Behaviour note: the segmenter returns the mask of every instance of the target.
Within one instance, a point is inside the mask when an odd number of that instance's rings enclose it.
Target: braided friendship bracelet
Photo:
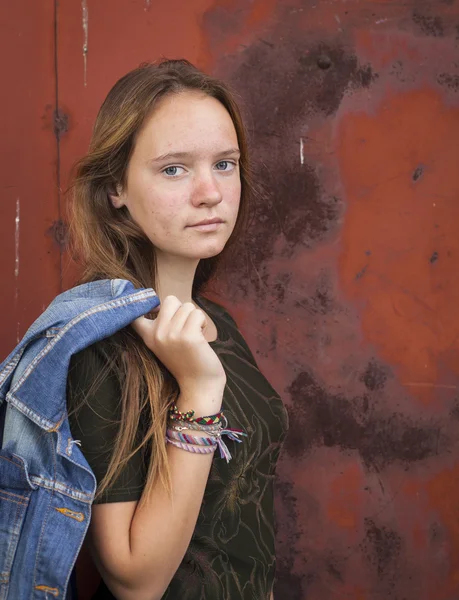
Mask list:
[[[190,410],[184,413],[179,410],[176,404],[173,404],[169,409],[169,419],[173,421],[194,422],[201,425],[210,425],[219,423],[224,417],[223,412],[218,413],[214,415],[202,417],[195,417],[195,410]]]
[[[180,448],[194,452],[190,447],[194,446],[203,447],[213,447],[214,449],[218,446],[220,453],[220,457],[226,459],[227,463],[231,460],[232,456],[228,448],[222,438],[223,434],[232,440],[239,443],[243,441],[237,437],[241,435],[246,436],[246,434],[240,430],[226,429],[220,428],[216,434],[212,434],[208,437],[202,437],[176,432],[172,429],[168,429],[166,435],[166,441],[175,445],[182,444]]]
[[[167,424],[169,428],[177,431],[189,430],[202,431],[211,434],[218,434],[223,428],[221,423],[214,425],[200,425],[196,423],[190,422],[185,424],[175,421],[171,421]]]
[[[173,440],[167,437],[166,438],[166,442],[181,449],[185,450],[192,453],[206,454],[210,454],[214,452],[217,447],[217,443],[211,446],[200,446],[193,444],[189,444]]]
[[[185,434],[172,430],[173,429],[167,429],[167,438],[183,442],[189,444],[206,446],[213,445],[217,444],[217,437],[220,436],[202,437],[193,435]]]
[[[241,430],[232,429],[228,428],[228,422],[222,411],[214,415],[202,417],[195,417],[195,411],[191,410],[182,413],[174,403],[169,409],[169,418],[170,426],[166,433],[166,442],[170,443],[184,450],[195,453],[209,453],[214,451],[218,445],[221,458],[225,458],[228,463],[232,458],[228,448],[222,438],[222,436],[226,436],[230,439],[239,443],[242,441],[238,436],[244,436],[248,435]],[[181,431],[186,429],[199,430],[208,433],[210,437],[200,437],[188,434],[182,434]]]

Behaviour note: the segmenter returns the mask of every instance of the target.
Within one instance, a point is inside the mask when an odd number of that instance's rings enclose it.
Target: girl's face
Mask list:
[[[154,245],[158,258],[162,255],[193,259],[209,258],[218,254],[222,251],[235,226],[240,200],[241,186],[238,160],[240,156],[236,132],[231,118],[222,104],[215,99],[197,92],[188,91],[166,97],[160,101],[139,132],[127,171],[126,188],[117,196],[111,196],[115,207],[126,206],[135,222],[139,225]]]

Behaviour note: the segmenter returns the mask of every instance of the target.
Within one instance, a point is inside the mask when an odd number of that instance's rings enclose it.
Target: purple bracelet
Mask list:
[[[193,445],[208,446],[217,444],[217,436],[204,437],[181,433],[172,429],[167,429],[167,437],[174,440]]]
[[[210,446],[202,446],[191,444],[184,443],[170,439],[166,436],[166,442],[172,445],[189,452],[193,453],[206,454],[210,454],[214,452],[217,447],[217,444]]]
[[[220,427],[218,431],[215,434],[208,437],[200,437],[188,434],[184,434],[171,428],[168,428],[166,434],[166,441],[191,452],[198,452],[200,451],[190,449],[194,446],[201,448],[215,447],[218,445],[221,458],[225,458],[228,464],[232,457],[228,448],[222,438],[223,434],[233,441],[240,443],[239,435],[246,436],[246,434],[240,430],[236,430]]]

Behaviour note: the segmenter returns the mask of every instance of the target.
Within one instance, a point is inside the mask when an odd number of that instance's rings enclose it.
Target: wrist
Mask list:
[[[212,415],[218,413],[221,409],[223,397],[224,386],[219,387],[203,388],[198,389],[181,388],[180,394],[177,400],[176,405],[181,412],[186,412],[190,410],[194,411],[196,417]]]

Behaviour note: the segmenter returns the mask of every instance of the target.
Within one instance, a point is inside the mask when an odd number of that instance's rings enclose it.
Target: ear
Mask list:
[[[125,196],[124,192],[120,183],[117,183],[115,188],[116,192],[109,192],[109,194],[108,195],[111,201],[113,206],[118,209],[125,205]]]

